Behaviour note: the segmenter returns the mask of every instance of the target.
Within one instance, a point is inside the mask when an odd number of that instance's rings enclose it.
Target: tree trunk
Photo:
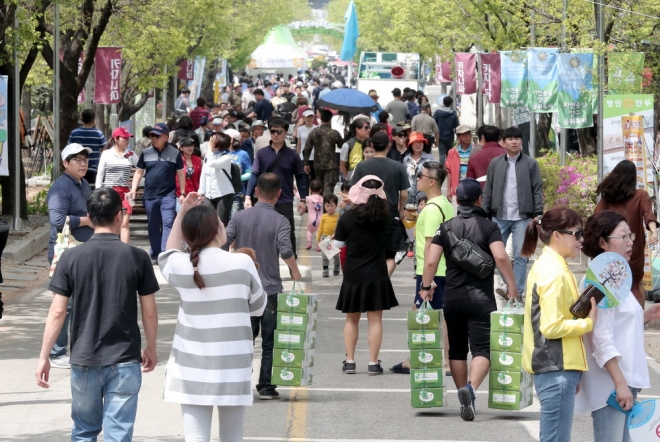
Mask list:
[[[26,130],[31,130],[31,113],[32,109],[31,104],[31,86],[25,86],[22,91],[21,106],[24,114]]]
[[[546,113],[539,113],[539,118],[536,127],[536,148],[537,156],[541,156],[544,151],[551,150],[552,147],[550,143],[549,137],[549,133],[551,128],[552,118],[552,114]]]
[[[94,104],[94,109],[96,116],[96,126],[100,131],[106,135],[106,139],[108,134],[110,134],[111,130],[109,130],[110,126],[109,120],[107,115],[106,117],[106,111],[107,105],[99,104]]]
[[[204,87],[201,90],[200,96],[204,97],[207,101],[207,103],[213,102],[214,92],[214,85],[217,66],[217,61],[214,63],[206,63],[206,71],[202,78],[204,79],[203,83]]]
[[[595,136],[594,136],[592,128],[585,128],[576,130],[579,144],[580,154],[583,156],[595,155],[597,151],[597,145]]]
[[[502,126],[502,115],[501,108],[502,110],[500,103],[495,103],[494,107],[495,117],[495,126],[501,128]]]

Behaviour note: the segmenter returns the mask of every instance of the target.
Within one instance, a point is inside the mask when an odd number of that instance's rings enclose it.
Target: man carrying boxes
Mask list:
[[[511,308],[511,300],[503,311],[491,313],[491,332],[490,336],[491,354],[491,363],[489,381],[489,408],[508,410],[519,410],[531,406],[533,395],[533,377],[522,369],[522,339],[524,310],[518,306]]]
[[[408,311],[408,344],[410,359],[411,404],[413,408],[421,408],[444,407],[446,403],[446,388],[444,384],[443,357],[442,310],[430,310],[430,305],[426,300],[417,311]]]
[[[318,301],[316,295],[292,291],[290,295],[280,294],[278,298],[278,309],[274,345],[272,376],[273,382],[279,385],[294,386],[298,387],[311,385],[313,376],[314,352],[315,344]]]

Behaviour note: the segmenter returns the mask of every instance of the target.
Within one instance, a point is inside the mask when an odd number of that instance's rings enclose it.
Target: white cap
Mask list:
[[[68,145],[63,149],[61,153],[61,158],[63,162],[68,157],[77,154],[85,150],[89,155],[94,151],[90,148],[86,147],[76,143],[73,143]]]
[[[332,83],[332,88],[339,89],[344,87],[343,83],[340,82],[340,81],[336,81]]]
[[[212,125],[222,126],[222,118],[219,118],[217,117],[212,120]]]
[[[241,138],[240,132],[238,130],[229,128],[231,129],[225,129],[224,132],[227,135],[236,140],[240,140]]]
[[[304,117],[310,116],[314,116],[314,111],[310,109],[308,109],[304,111],[302,115]]]

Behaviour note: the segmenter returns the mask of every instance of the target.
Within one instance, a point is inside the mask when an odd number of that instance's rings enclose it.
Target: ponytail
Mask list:
[[[199,289],[204,289],[205,285],[204,281],[198,270],[199,259],[199,255],[201,248],[199,246],[191,250],[190,256],[190,260],[193,266],[193,279],[195,283]]]
[[[534,252],[538,243],[539,235],[542,231],[540,220],[532,219],[526,227],[523,245],[521,251],[521,255],[525,257],[530,257]]]
[[[525,236],[521,252],[523,256],[528,257],[534,254],[539,238],[544,245],[548,245],[553,232],[556,231],[565,230],[582,225],[582,219],[578,213],[570,209],[563,207],[556,207],[547,211],[540,219],[536,218],[532,219],[528,225],[525,232]]]
[[[193,279],[196,285],[200,289],[205,289],[205,282],[199,272],[198,268],[200,257],[200,251],[215,239],[218,233],[220,222],[217,213],[212,207],[206,206],[197,206],[190,209],[183,218],[181,226],[183,238],[189,245],[191,251],[189,258],[193,268]]]

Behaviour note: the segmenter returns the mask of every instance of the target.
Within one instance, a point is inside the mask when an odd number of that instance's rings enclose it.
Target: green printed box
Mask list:
[[[522,391],[518,391],[496,390],[490,389],[489,392],[488,408],[506,410],[520,410],[532,405],[533,401],[533,390],[530,386]]]
[[[511,308],[506,313],[503,311],[496,311],[491,313],[491,332],[523,333],[524,310],[521,308]]]
[[[489,376],[490,378],[489,389],[494,390],[521,391],[532,387],[533,383],[533,379],[531,375],[524,371],[492,371],[491,369]]]
[[[278,294],[278,303],[277,310],[278,312],[299,313],[312,313],[317,312],[318,306],[318,299],[316,294],[304,294],[300,293],[295,295],[285,294]]]
[[[490,371],[512,371],[516,372],[522,370],[522,353],[507,352],[491,351],[491,360]]]
[[[314,362],[314,349],[308,350],[295,350],[283,348],[274,348],[273,353],[273,366],[282,366],[296,368],[309,368],[313,366]]]
[[[308,386],[312,384],[313,374],[313,368],[302,368],[280,367],[274,366],[272,373],[272,384],[280,386],[295,386],[297,387]]]
[[[522,352],[522,334],[518,333],[498,332],[490,332],[490,349],[493,351],[499,351],[514,352],[518,353]]]
[[[317,318],[317,313],[300,313],[278,312],[276,329],[281,330],[305,332],[316,330]]]
[[[411,349],[443,348],[444,343],[441,329],[436,330],[412,330],[408,331],[408,348]]]
[[[441,388],[445,387],[444,382],[444,370],[441,368],[434,368],[432,369],[414,369],[410,370],[410,383],[412,389],[429,388]]]
[[[316,331],[306,332],[280,331],[276,329],[274,340],[274,348],[283,348],[297,350],[306,350],[315,348]]]
[[[426,310],[422,311],[418,310],[407,311],[407,322],[408,330],[438,330],[441,322],[442,314],[442,310]]]
[[[442,407],[446,406],[446,401],[447,397],[445,388],[422,388],[420,389],[411,389],[411,404],[413,408],[427,408]]]
[[[443,362],[443,354],[442,349],[426,349],[424,350],[410,350],[410,365],[412,369],[435,368],[442,368]]]

